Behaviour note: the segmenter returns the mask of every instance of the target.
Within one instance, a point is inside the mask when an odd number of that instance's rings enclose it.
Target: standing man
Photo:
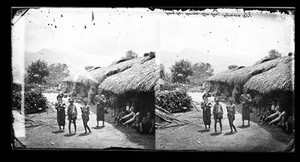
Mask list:
[[[247,94],[246,90],[244,90],[244,95],[243,93],[240,97],[240,101],[242,105],[242,126],[244,126],[244,120],[248,120],[248,126],[250,126],[250,112],[251,102],[252,102],[250,94]]]
[[[104,128],[104,123],[105,119],[104,116],[105,112],[104,108],[106,107],[107,101],[104,95],[102,94],[101,96],[97,95],[96,94],[95,101],[95,102],[97,106],[97,126],[95,127],[99,127],[99,121],[103,121],[102,125]]]
[[[207,96],[203,96],[203,100],[204,99],[201,103],[201,107],[203,110],[203,120],[205,127],[206,130],[208,125],[208,129],[210,129],[211,121],[211,107],[212,105],[208,100]]]
[[[76,135],[76,125],[77,113],[77,109],[75,105],[73,104],[74,100],[71,98],[69,101],[70,103],[68,107],[67,112],[69,123],[69,127],[68,125],[70,135],[71,133],[71,124],[73,121],[75,132]]]
[[[217,98],[216,97],[215,102],[216,102],[213,108],[213,113],[215,122],[214,126],[215,130],[215,133],[217,133],[217,128],[216,130],[217,122],[219,122],[220,126],[221,133],[220,131],[221,134],[222,132],[222,126],[223,110],[221,104],[219,104],[219,99]]]

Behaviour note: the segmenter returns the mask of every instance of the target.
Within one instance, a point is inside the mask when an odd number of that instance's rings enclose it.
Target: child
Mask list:
[[[68,126],[70,135],[71,133],[71,124],[73,121],[75,132],[76,135],[76,125],[77,113],[77,109],[75,105],[73,104],[74,100],[72,99],[69,100],[70,103],[67,110],[68,117],[69,123],[69,128]]]
[[[87,100],[83,100],[84,104],[84,107],[81,107],[82,117],[84,127],[85,131],[85,135],[87,132],[87,128],[89,131],[89,133],[92,133],[88,125],[90,111],[89,109],[89,105],[87,105]]]
[[[235,132],[237,132],[236,128],[233,123],[233,122],[235,119],[235,111],[236,113],[235,109],[235,105],[233,104],[233,100],[231,99],[229,100],[230,104],[229,106],[226,106],[227,110],[227,113],[229,124],[231,131],[230,133],[234,133],[233,132],[232,128],[234,128]]]
[[[220,125],[221,134],[222,132],[222,125],[223,111],[222,107],[219,103],[219,99],[217,99],[219,98],[215,99],[215,103],[216,102],[213,108],[213,113],[215,122],[214,126],[215,130],[215,133],[217,133],[217,130],[216,127],[218,121]]]

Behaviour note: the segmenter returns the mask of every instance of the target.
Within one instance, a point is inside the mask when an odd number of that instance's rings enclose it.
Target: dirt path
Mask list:
[[[224,110],[224,114],[222,122],[223,126],[223,132],[220,134],[214,134],[214,122],[213,117],[210,131],[205,131],[202,118],[202,111],[199,104],[197,104],[197,109],[184,113],[178,113],[174,115],[181,120],[188,120],[190,123],[182,126],[160,129],[156,130],[156,149],[171,150],[189,150],[212,151],[241,151],[270,152],[274,152],[281,151],[285,149],[288,143],[279,141],[273,136],[273,134],[256,123],[252,122],[249,127],[241,127],[242,123],[241,114],[237,112],[235,121],[234,122],[238,132],[234,134],[231,134],[230,131],[225,104],[221,102]],[[197,94],[191,94],[194,101],[201,102],[201,98],[202,94],[201,93]],[[217,125],[217,129],[219,130],[219,125]],[[239,107],[236,109],[240,109]]]
[[[59,130],[56,119],[56,111],[50,111],[44,113],[28,115],[29,118],[35,121],[41,121],[42,123],[40,126],[26,127],[26,136],[22,139],[25,143],[27,148],[72,148],[101,149],[115,147],[127,148],[144,149],[154,149],[155,145],[155,137],[152,135],[141,135],[137,133],[133,129],[129,127],[117,126],[113,125],[110,111],[109,109],[109,113],[105,114],[106,121],[105,123],[105,127],[96,128],[96,121],[95,106],[91,106],[91,111],[89,125],[91,129],[92,133],[90,134],[84,134],[84,130],[81,115],[80,108],[81,104],[75,103],[78,110],[78,114],[76,123],[77,125],[77,133],[69,135],[68,130],[68,122],[66,118],[66,126],[64,132]],[[44,94],[50,102],[54,102],[57,94]],[[73,133],[74,131],[73,123],[71,127]]]

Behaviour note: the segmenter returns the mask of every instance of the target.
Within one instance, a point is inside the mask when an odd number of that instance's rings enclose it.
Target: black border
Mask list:
[[[13,159],[18,158],[22,160],[38,159],[43,160],[57,160],[61,157],[71,160],[80,158],[87,159],[91,158],[91,160],[124,160],[129,157],[133,158],[137,156],[136,160],[140,160],[144,159],[149,160],[166,160],[170,161],[179,160],[213,160],[230,161],[239,159],[244,161],[245,160],[253,161],[257,159],[262,160],[280,160],[293,161],[297,154],[283,153],[244,153],[235,152],[237,153],[229,152],[206,152],[184,151],[164,151],[160,150],[142,151],[116,151],[90,150],[92,151],[84,150],[65,150],[61,151],[55,150],[39,150],[35,149],[25,150],[10,150],[10,140],[5,140],[8,147],[9,153],[13,153],[9,156]],[[230,8],[243,8],[246,6],[240,1],[235,1],[224,4],[216,2],[210,5],[200,4],[202,2],[196,2],[188,4],[187,3],[177,2],[170,4],[162,2],[158,5],[145,2],[139,3],[131,1],[126,3],[126,5],[115,4],[111,2],[105,2],[99,6],[99,1],[83,4],[87,2],[78,2],[71,1],[59,2],[47,1],[49,3],[30,0],[28,1],[15,1],[10,4],[7,11],[9,18],[7,15],[8,24],[11,24],[11,7],[26,7],[33,6],[37,7],[41,6],[54,7],[146,7],[152,10],[157,8],[185,10],[190,9],[217,8],[221,7]],[[268,8],[269,11],[275,11],[281,6],[285,6],[289,8],[280,8],[280,11],[292,9],[289,7],[295,6],[295,2],[290,5],[286,4],[283,0],[279,4],[275,2],[269,3],[262,3],[260,8],[265,9],[270,3],[273,8]],[[5,93],[2,94],[9,99],[9,106],[4,106],[1,108],[6,110],[3,113],[4,119],[7,123],[8,131],[5,132],[10,132],[10,116],[5,114],[11,114],[10,103],[10,97]],[[5,85],[11,85],[12,80],[11,75],[11,63],[5,60],[7,70],[5,70],[8,75],[5,80],[4,86]],[[5,46],[8,54],[4,54],[11,62],[11,43]],[[249,9],[257,9],[256,5],[251,5],[246,7]],[[7,38],[9,43],[11,39],[11,34],[7,34]],[[10,25],[8,25],[8,33],[11,31]],[[8,139],[10,139],[10,133],[7,133]],[[297,46],[295,46],[295,51],[297,51]],[[11,92],[10,86],[9,87],[8,91]],[[297,80],[297,75],[295,75],[295,79]],[[298,66],[296,62],[294,66]],[[295,90],[295,94],[297,94],[297,90]],[[3,99],[4,103],[7,100]],[[75,154],[80,151],[80,154]]]

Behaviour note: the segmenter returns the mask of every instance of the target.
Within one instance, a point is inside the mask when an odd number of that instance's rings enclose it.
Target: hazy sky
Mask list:
[[[106,66],[117,59],[123,56],[127,50],[132,50],[138,53],[140,56],[149,51],[156,51],[159,56],[159,51],[179,52],[187,48],[194,49],[200,51],[208,51],[213,54],[238,57],[251,60],[257,60],[265,56],[270,49],[276,49],[285,55],[289,52],[294,52],[294,17],[289,15],[278,13],[271,14],[267,12],[253,11],[249,14],[252,16],[246,18],[233,16],[229,17],[224,17],[225,13],[240,15],[244,12],[241,10],[225,10],[217,9],[219,11],[206,10],[193,15],[186,15],[192,11],[180,12],[183,14],[167,14],[165,11],[157,9],[153,11],[143,8],[47,8],[40,8],[38,9],[31,9],[12,27],[13,43],[13,64],[21,65],[23,57],[24,51],[36,52],[42,49],[52,49],[72,55],[93,55],[100,60],[92,59],[90,64],[96,64],[100,66]],[[92,11],[94,14],[94,19],[92,22]],[[13,19],[13,24],[17,19]],[[217,11],[220,15],[216,15]]]

